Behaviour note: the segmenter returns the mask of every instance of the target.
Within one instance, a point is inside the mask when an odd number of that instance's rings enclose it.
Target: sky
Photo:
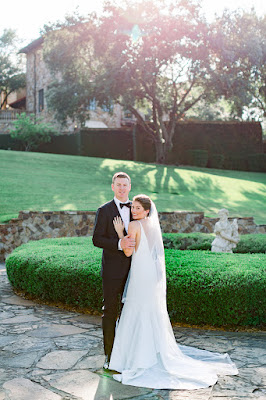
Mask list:
[[[39,37],[41,28],[47,23],[59,20],[63,20],[66,14],[73,14],[76,9],[79,9],[80,14],[85,15],[93,11],[100,13],[102,8],[103,0],[46,0],[42,1],[32,0],[12,0],[11,4],[7,1],[1,2],[0,13],[0,35],[5,28],[11,28],[16,30],[23,46],[28,44]],[[201,0],[204,13],[209,20],[214,14],[220,15],[225,7],[231,10],[241,8],[249,10],[254,7],[257,14],[262,16],[266,14],[266,0]]]

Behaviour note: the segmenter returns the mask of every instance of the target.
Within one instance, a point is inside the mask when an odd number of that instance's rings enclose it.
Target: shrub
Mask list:
[[[234,254],[212,253],[208,251],[183,251],[166,249],[167,293],[168,309],[172,322],[183,322],[200,325],[205,324],[216,326],[258,326],[264,324],[266,300],[264,290],[266,281],[264,265],[266,257],[264,254]],[[30,242],[19,247],[8,257],[6,263],[8,277],[14,288],[23,292],[27,295],[43,300],[62,303],[76,307],[80,310],[85,309],[101,312],[102,302],[102,286],[100,274],[101,256],[101,249],[94,248],[90,237],[74,238],[48,239]]]
[[[265,289],[266,278],[265,271],[265,254],[235,254],[215,253],[203,251],[191,251],[167,250],[166,257],[168,284],[168,308],[170,316],[173,321],[186,322],[192,324],[209,324],[215,326],[255,326],[265,323],[265,310],[266,306]]]
[[[246,171],[248,170],[248,166],[247,157],[244,155],[233,154],[229,154],[225,156],[224,165],[224,169],[239,170]]]
[[[11,254],[7,260],[7,271],[8,277],[14,288],[18,289],[34,297],[42,300],[60,302],[80,308],[87,308],[100,311],[102,306],[101,302],[102,298],[101,287],[100,265],[101,261],[101,250],[94,247],[89,238],[63,238],[59,239],[46,239],[38,241],[32,241],[19,247]]]
[[[52,134],[56,134],[55,130],[50,124],[41,122],[40,118],[35,119],[35,115],[30,113],[29,117],[26,113],[21,113],[18,117],[14,122],[14,129],[10,131],[11,138],[19,140],[23,144],[25,151],[29,151],[37,148],[40,144],[44,143],[51,142],[51,138]]]
[[[223,154],[210,154],[208,161],[208,168],[213,168],[222,169],[224,164],[224,158],[225,158]]]
[[[203,167],[203,168],[207,166],[208,158],[208,152],[207,150],[193,149],[192,150],[188,150],[188,156],[189,164],[199,167]]]
[[[164,246],[166,249],[195,250],[211,250],[211,244],[215,237],[215,234],[195,233],[164,233],[163,236]],[[266,234],[248,234],[246,235],[240,235],[240,240],[236,248],[232,250],[235,253],[266,253]]]
[[[215,234],[193,233],[186,234],[178,233],[163,233],[163,240],[165,249],[188,250],[211,250],[211,244],[215,237]]]
[[[262,172],[266,172],[266,154],[262,153],[256,153],[258,154],[253,154],[248,156],[248,167],[249,171]]]
[[[246,235],[242,235],[240,236],[240,240],[237,246],[233,251],[235,252],[233,253],[266,253],[266,235],[264,234],[248,234]]]

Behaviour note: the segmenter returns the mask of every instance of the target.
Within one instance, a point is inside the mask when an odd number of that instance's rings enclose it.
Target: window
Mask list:
[[[91,101],[90,99],[89,107],[88,107],[90,111],[95,111],[96,109],[96,100],[94,97]]]
[[[42,90],[39,90],[39,112],[42,112],[44,108],[44,89],[40,89]]]
[[[107,104],[103,104],[102,106],[102,110],[106,112],[112,112],[113,110],[113,105],[111,102]]]

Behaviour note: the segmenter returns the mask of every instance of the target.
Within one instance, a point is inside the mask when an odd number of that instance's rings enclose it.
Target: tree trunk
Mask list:
[[[156,163],[163,164],[165,160],[165,144],[158,140],[155,142],[156,154]]]
[[[163,142],[158,140],[158,141],[155,142],[156,152],[156,163],[163,164],[165,164],[167,160],[168,156],[168,154],[172,151],[173,145],[171,137],[170,139],[169,137],[168,141]]]

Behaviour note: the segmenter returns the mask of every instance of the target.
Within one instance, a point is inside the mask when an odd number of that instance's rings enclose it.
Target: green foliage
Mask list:
[[[21,61],[21,55],[18,56],[17,51],[18,40],[14,31],[10,29],[5,29],[0,37],[0,92],[2,95],[2,101],[0,104],[0,109],[6,104],[8,95],[18,89],[26,87],[26,79],[25,74],[23,70],[23,64]]]
[[[265,172],[266,172],[266,154],[264,153],[259,153],[257,154],[253,154],[248,156],[248,167],[250,171]]]
[[[211,250],[211,244],[215,237],[215,234],[193,233],[163,233],[163,240],[165,249],[186,250]]]
[[[215,253],[202,251],[190,251],[168,250],[166,254],[166,259],[168,282],[168,308],[170,316],[173,321],[185,322],[192,324],[207,324],[217,326],[255,326],[265,324],[265,309],[266,305],[265,292],[266,275],[265,270],[265,254],[256,254],[252,255]]]
[[[198,167],[203,167],[203,168],[207,166],[208,158],[208,152],[207,150],[195,149],[190,149],[192,150],[188,150],[188,161],[190,165],[194,165]]]
[[[99,18],[89,14],[88,18],[76,17],[71,21],[67,20],[59,26],[48,28],[44,46],[45,60],[54,76],[60,71],[60,82],[55,82],[49,87],[48,104],[56,112],[57,118],[64,122],[67,116],[78,119],[82,122],[88,118],[91,99],[96,99],[99,106],[108,105],[111,100],[120,104],[134,115],[141,126],[156,148],[156,162],[164,162],[171,148],[176,122],[185,116],[187,112],[201,100],[216,101],[216,90],[217,80],[212,71],[216,58],[210,45],[210,27],[203,16],[197,1],[178,1],[172,2],[146,0],[142,4],[126,1],[123,7],[110,2],[106,3],[105,14]],[[152,121],[152,125],[144,118],[141,109],[145,111]],[[163,115],[169,115],[169,122],[164,120]]]
[[[226,100],[230,100],[231,114],[234,117],[243,118],[243,111],[249,111],[249,117],[251,120],[265,117],[266,109],[266,92],[265,88],[266,76],[266,70],[265,66],[266,58],[265,46],[266,28],[266,20],[264,16],[258,17],[254,9],[249,12],[239,9],[232,12],[225,10],[222,16],[216,19],[212,24],[210,43],[214,51],[216,48],[216,68],[214,72],[217,79],[217,87]]]
[[[206,159],[208,151],[208,168],[247,170],[259,172],[265,172],[265,155],[260,153],[263,149],[261,124],[256,122],[210,122],[196,121],[188,123],[184,122],[178,122],[173,139],[173,147],[166,160],[166,164],[178,164],[177,159],[184,165],[206,166]],[[39,152],[45,152],[59,154],[68,154],[116,159],[131,160],[135,157],[136,161],[141,161],[150,163],[155,161],[155,146],[145,135],[142,129],[137,125],[136,130],[136,151],[134,155],[133,137],[132,130],[125,129],[89,129],[85,128],[73,134],[53,136],[51,142],[39,145],[35,150]],[[22,150],[21,142],[14,140],[8,135],[0,135],[0,149]],[[196,147],[201,151],[189,150]]]
[[[265,323],[265,303],[266,299],[264,293],[266,281],[265,268],[265,254],[219,254],[206,251],[183,251],[166,249],[167,293],[168,309],[172,322],[184,322],[192,324],[207,324],[215,326],[259,326]],[[14,288],[23,292],[35,298],[48,301],[59,302],[82,309],[101,312],[102,300],[102,289],[100,273],[101,257],[101,249],[95,248],[92,244],[91,238],[76,238],[47,239],[38,241],[33,241],[19,247],[8,257],[6,263],[8,277]]]
[[[242,235],[240,236],[240,240],[237,246],[233,251],[235,252],[233,253],[266,253],[266,235],[264,234],[248,234],[246,235]]]
[[[18,140],[23,144],[25,151],[29,151],[37,148],[40,144],[50,142],[51,140],[51,136],[57,133],[51,124],[41,122],[41,118],[36,119],[35,114],[28,115],[25,113],[21,113],[18,117],[13,123],[15,128],[10,131],[11,137]]]
[[[187,250],[211,250],[211,244],[215,237],[215,234],[195,233],[164,233],[163,236],[164,246],[166,249]],[[266,234],[248,234],[246,235],[240,235],[240,240],[236,248],[232,250],[235,253],[266,253]]]
[[[226,12],[209,24],[201,11],[199,3],[195,1],[176,1],[170,2],[145,0],[141,5],[137,2],[125,1],[123,7],[110,2],[106,3],[105,13],[99,18],[92,14],[85,18],[77,15],[56,26],[46,27],[47,33],[44,44],[44,57],[55,79],[49,90],[48,104],[56,113],[58,119],[64,123],[68,117],[76,119],[82,124],[89,116],[90,102],[96,99],[98,106],[106,106],[112,101],[119,103],[135,116],[144,133],[153,143],[156,149],[156,162],[164,163],[173,146],[173,138],[176,121],[196,116],[209,119],[226,118],[243,118],[244,107],[259,109],[265,116],[265,18],[260,18],[253,12]],[[163,115],[169,116],[169,121],[164,121]],[[141,111],[145,111],[147,119],[143,118]],[[60,71],[60,81],[55,80]],[[181,162],[176,158],[175,163]]]
[[[87,308],[100,311],[102,299],[100,270],[101,256],[101,251],[93,246],[90,239],[86,238],[63,238],[61,239],[47,239],[36,242],[31,242],[16,249],[9,258],[7,262],[7,270],[8,276],[12,284],[15,288],[42,300],[60,302],[81,308]]]
[[[207,166],[213,168],[217,168],[221,166],[225,169],[230,169],[247,170],[247,163],[248,155],[262,152],[262,131],[260,123],[256,122],[249,122],[229,121],[231,122],[181,121],[176,126],[176,131],[173,140],[173,148],[167,161],[174,163],[177,158],[183,164],[188,164],[188,150],[193,149],[199,149],[208,151],[208,162]]]
[[[218,154],[214,153],[209,155],[208,163],[208,167],[211,168],[215,168],[222,169],[224,164],[224,158],[225,158],[223,154]]]
[[[237,154],[229,154],[225,156],[224,165],[226,169],[237,170],[242,171],[248,171],[248,157],[243,154],[239,154],[235,153]]]

